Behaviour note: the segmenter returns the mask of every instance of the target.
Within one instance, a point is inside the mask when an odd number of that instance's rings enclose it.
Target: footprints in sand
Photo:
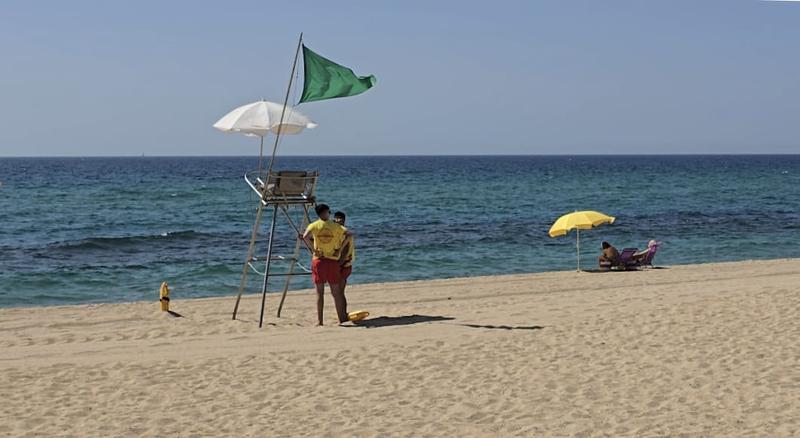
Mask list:
[[[7,320],[0,367],[0,436],[263,436],[284,434],[299,436],[729,436],[741,432],[755,436],[791,436],[799,430],[797,389],[800,385],[797,344],[785,340],[800,338],[800,298],[793,287],[762,287],[749,292],[737,289],[734,279],[716,286],[699,271],[689,273],[692,290],[671,294],[677,279],[645,289],[615,284],[613,290],[542,293],[531,298],[526,292],[497,300],[482,292],[478,301],[461,294],[443,314],[438,300],[402,304],[393,296],[394,315],[417,313],[457,317],[455,321],[370,328],[308,328],[314,316],[290,307],[278,324],[259,331],[251,311],[258,303],[246,302],[248,321],[232,321],[218,308],[200,302],[181,310],[188,318],[161,318],[151,304],[115,307],[132,321],[117,326],[112,318],[92,324],[47,326]],[[512,330],[501,327],[528,327],[534,324],[547,326],[542,330]],[[375,308],[388,303],[377,293],[370,298]],[[589,286],[597,277],[587,276],[576,284]],[[81,313],[73,310],[65,319],[80,318]],[[661,272],[647,272],[648,278],[660,278]],[[623,283],[639,277],[619,276]]]

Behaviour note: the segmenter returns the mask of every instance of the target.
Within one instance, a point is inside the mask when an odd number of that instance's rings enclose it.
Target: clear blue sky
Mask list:
[[[0,15],[0,155],[244,155],[257,153],[257,140],[217,132],[210,125],[233,107],[263,98],[280,102],[283,98],[297,36],[303,30],[308,47],[363,74],[376,74],[378,86],[357,97],[304,104],[300,108],[320,124],[318,128],[284,140],[282,154],[361,154],[730,153],[800,153],[800,3],[747,0],[703,1],[409,1],[395,2],[135,1],[4,1]]]

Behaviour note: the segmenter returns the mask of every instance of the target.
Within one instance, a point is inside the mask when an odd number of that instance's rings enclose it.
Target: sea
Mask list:
[[[280,157],[275,169],[320,171],[317,199],[347,214],[347,226],[356,234],[356,260],[350,284],[552,271],[576,269],[576,235],[550,238],[547,230],[560,215],[577,210],[596,210],[616,217],[615,223],[580,232],[582,267],[594,268],[602,240],[619,247],[645,247],[650,238],[663,242],[653,262],[661,268],[678,264],[800,257],[800,155],[693,156],[410,156]],[[255,157],[100,157],[96,158],[0,158],[0,307],[156,300],[161,282],[168,281],[174,299],[237,295],[258,201],[242,175],[258,165]],[[275,255],[292,256],[295,233],[286,220],[280,220],[276,229]],[[266,256],[267,214],[261,228],[256,257]],[[297,276],[291,283],[292,290],[311,287],[309,276]],[[247,285],[247,293],[260,291],[261,279],[253,273]],[[269,283],[269,292],[282,291],[283,276]],[[272,272],[285,272],[289,264],[276,260]],[[613,274],[598,278],[613,283]],[[307,266],[309,255],[303,254],[301,263]]]

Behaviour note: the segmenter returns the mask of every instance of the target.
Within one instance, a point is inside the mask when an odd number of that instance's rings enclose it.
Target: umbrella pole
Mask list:
[[[262,169],[263,154],[264,136],[260,136],[260,150],[259,154],[258,171],[258,176],[261,177]]]
[[[578,228],[577,231],[576,250],[577,248],[577,271],[580,272],[580,228]]]

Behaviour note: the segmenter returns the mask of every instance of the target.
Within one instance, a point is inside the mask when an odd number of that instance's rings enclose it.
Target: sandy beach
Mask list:
[[[281,319],[274,317],[278,297],[268,296],[268,326],[257,328],[258,298],[250,295],[242,303],[240,321],[229,320],[234,297],[185,300],[176,291],[171,308],[185,317],[175,318],[158,311],[155,288],[153,302],[55,307],[0,309],[0,435],[7,436],[529,436],[799,436],[800,425],[800,259],[681,266],[640,272],[602,273],[563,272],[351,286],[348,294],[352,310],[368,309],[373,315],[360,327],[336,327],[331,297],[326,297],[326,327],[315,327],[314,296],[307,291],[291,293]]]

